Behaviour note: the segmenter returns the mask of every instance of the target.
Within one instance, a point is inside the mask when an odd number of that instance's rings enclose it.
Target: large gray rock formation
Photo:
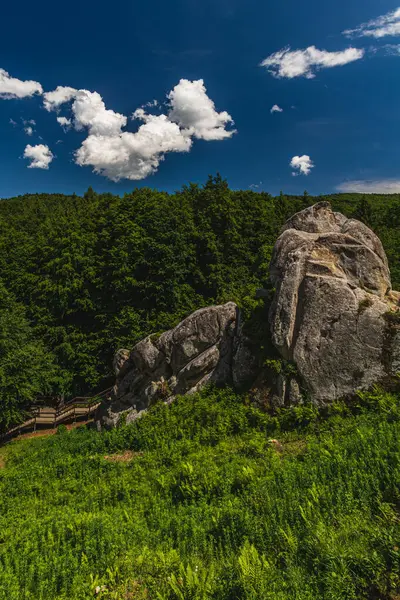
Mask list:
[[[237,306],[232,301],[224,305],[207,307],[196,311],[173,329],[166,332],[159,336],[149,336],[135,345],[131,351],[125,350],[118,351],[114,359],[114,369],[116,376],[116,382],[112,392],[111,403],[103,405],[97,415],[97,422],[106,426],[115,426],[121,419],[122,414],[128,423],[137,418],[156,400],[171,401],[175,395],[182,395],[195,392],[207,383],[224,384],[232,383],[232,370],[234,346],[237,321]]]
[[[171,402],[175,396],[193,393],[208,383],[233,385],[239,391],[252,388],[253,400],[263,406],[267,404],[288,405],[302,402],[304,393],[316,403],[324,403],[347,397],[376,383],[389,383],[400,371],[400,293],[392,291],[387,259],[380,240],[367,226],[332,211],[328,202],[322,202],[293,216],[286,224],[275,246],[270,269],[271,279],[276,289],[269,316],[273,343],[285,361],[278,374],[267,365],[276,363],[276,356],[266,362],[265,349],[272,341],[264,339],[263,328],[256,326],[257,334],[240,324],[238,308],[233,302],[196,311],[173,329],[158,336],[150,335],[128,350],[119,350],[113,359],[116,382],[112,392],[111,402],[102,406],[97,415],[98,425],[116,426],[123,416],[129,422],[139,417],[156,401]]]
[[[332,211],[328,202],[322,202],[293,216],[286,224],[275,246],[270,269],[271,279],[277,289],[270,313],[272,340],[282,357],[295,363],[302,386],[314,402],[323,403],[351,395],[357,390],[368,389],[372,384],[387,381],[399,371],[399,334],[395,316],[399,306],[400,294],[392,291],[387,259],[381,243],[375,234],[363,224]]]

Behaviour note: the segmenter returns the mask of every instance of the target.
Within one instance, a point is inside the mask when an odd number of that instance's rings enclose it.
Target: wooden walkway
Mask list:
[[[109,388],[92,397],[77,397],[67,402],[59,408],[42,405],[33,406],[30,411],[31,415],[29,419],[19,425],[12,428],[0,436],[0,444],[4,443],[19,435],[28,431],[36,432],[38,428],[56,428],[58,425],[73,422],[80,420],[89,420],[101,403],[110,393],[112,388]]]

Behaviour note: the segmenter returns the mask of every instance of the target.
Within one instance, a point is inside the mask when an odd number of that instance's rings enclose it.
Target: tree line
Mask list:
[[[22,412],[39,393],[61,394],[68,396],[95,392],[112,381],[111,365],[113,353],[120,347],[129,347],[148,334],[170,328],[191,312],[203,306],[234,300],[248,316],[256,306],[255,291],[266,285],[272,249],[283,223],[294,213],[322,199],[329,200],[335,209],[363,221],[380,236],[388,256],[394,288],[400,289],[400,195],[380,195],[340,194],[321,197],[272,195],[248,190],[231,190],[225,180],[217,174],[202,185],[190,184],[173,194],[147,188],[136,189],[122,197],[109,194],[97,194],[90,188],[83,196],[54,194],[32,194],[0,201],[0,430],[21,418]]]

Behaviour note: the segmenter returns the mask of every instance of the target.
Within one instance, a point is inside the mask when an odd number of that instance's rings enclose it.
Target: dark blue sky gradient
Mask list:
[[[45,112],[40,97],[20,100],[0,100],[0,197],[37,192],[83,193],[90,185],[97,191],[124,192],[143,185],[172,191],[191,181],[204,182],[208,174],[221,173],[233,188],[245,188],[263,181],[261,188],[272,193],[298,193],[306,189],[313,194],[333,192],[344,180],[400,178],[399,161],[400,133],[399,91],[400,87],[400,57],[368,53],[364,59],[345,66],[318,71],[316,79],[276,79],[258,65],[263,58],[287,45],[295,49],[313,45],[330,51],[342,50],[351,45],[362,48],[400,41],[390,37],[377,43],[366,38],[349,41],[340,32],[398,7],[391,0],[339,0],[329,3],[316,0],[263,2],[254,0],[175,0],[148,3],[124,0],[109,2],[88,0],[63,4],[45,0],[36,3],[21,0],[4,4],[2,34],[0,38],[0,67],[19,79],[32,79],[41,83],[46,92],[62,85],[98,91],[109,108],[129,116],[138,107],[154,98],[160,100],[182,79],[204,79],[207,91],[219,111],[227,110],[234,119],[238,133],[232,139],[209,142],[195,140],[189,154],[167,154],[157,173],[140,182],[125,181],[114,183],[73,162],[73,153],[87,134],[73,131],[64,134],[52,113]],[[49,170],[27,169],[27,161],[21,158],[27,143],[46,143],[56,156]],[[292,177],[289,165],[290,158],[307,153],[316,165],[309,176]],[[21,119],[36,119],[36,135],[28,138],[20,125]],[[282,114],[270,114],[270,108],[275,102],[285,110]],[[10,117],[19,123],[16,128],[9,124]]]

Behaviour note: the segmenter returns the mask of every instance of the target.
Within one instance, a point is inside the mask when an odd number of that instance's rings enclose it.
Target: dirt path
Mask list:
[[[16,441],[24,439],[29,439],[41,437],[47,437],[53,435],[57,433],[57,428],[50,428],[48,429],[41,429],[35,432],[30,432],[22,434],[17,437],[12,438],[8,443],[12,441]],[[93,422],[93,419],[86,421],[82,421],[65,425],[65,426],[68,431],[76,428],[81,426],[85,426]],[[0,463],[1,461],[1,453],[0,455]]]

